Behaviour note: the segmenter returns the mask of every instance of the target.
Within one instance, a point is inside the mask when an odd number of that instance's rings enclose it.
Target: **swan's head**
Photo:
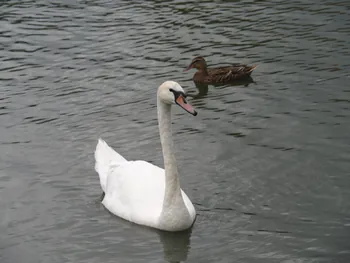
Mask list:
[[[186,96],[185,92],[181,86],[176,82],[172,81],[166,81],[159,87],[158,92],[158,96],[163,103],[168,104],[175,104],[181,107],[188,112],[195,116],[197,115],[197,113],[194,109],[186,100]]]

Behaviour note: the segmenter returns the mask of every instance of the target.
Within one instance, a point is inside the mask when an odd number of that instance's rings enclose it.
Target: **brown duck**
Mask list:
[[[184,71],[189,70],[196,67],[197,71],[193,77],[193,81],[197,83],[210,84],[221,84],[233,82],[233,81],[243,79],[249,77],[251,73],[257,66],[255,65],[250,66],[243,64],[232,64],[231,66],[227,66],[214,68],[207,68],[206,60],[202,57],[197,57],[192,60],[190,65]]]

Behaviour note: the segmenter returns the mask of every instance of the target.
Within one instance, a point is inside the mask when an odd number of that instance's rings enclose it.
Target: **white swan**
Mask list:
[[[185,193],[181,190],[173,147],[171,127],[171,108],[172,104],[177,104],[188,112],[195,116],[197,113],[193,108],[185,99],[185,94],[183,89],[178,83],[171,81],[166,81],[158,88],[157,97],[157,106],[159,129],[164,161],[165,170],[145,161],[128,161],[123,157],[112,149],[100,138],[95,151],[95,169],[99,176],[101,186],[105,194],[102,203],[110,212],[129,221],[142,225],[168,231],[180,231],[190,228],[194,222],[196,215],[195,208]]]

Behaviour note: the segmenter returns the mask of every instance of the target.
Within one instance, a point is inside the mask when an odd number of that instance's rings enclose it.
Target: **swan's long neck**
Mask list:
[[[165,175],[165,192],[163,208],[165,209],[174,205],[179,201],[179,196],[181,195],[180,186],[176,161],[174,153],[171,126],[171,105],[163,103],[158,97],[157,104],[159,128],[161,142],[164,161]]]

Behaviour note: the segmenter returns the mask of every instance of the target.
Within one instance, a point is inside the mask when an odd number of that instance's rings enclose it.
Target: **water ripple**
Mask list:
[[[306,1],[184,1],[180,0],[156,1],[95,0],[91,1],[1,1],[0,17],[3,25],[0,30],[0,91],[1,176],[0,209],[5,216],[0,222],[8,235],[6,239],[0,239],[1,260],[5,262],[37,262],[82,262],[88,260],[92,262],[155,262],[164,257],[169,261],[183,261],[190,246],[189,261],[203,262],[212,261],[276,262],[292,260],[300,262],[344,262],[349,253],[348,242],[349,181],[346,176],[349,169],[349,66],[349,5],[347,1],[321,1],[317,4]],[[169,79],[177,80],[189,94],[188,99],[199,112],[195,118],[178,109],[173,110],[173,129],[182,186],[198,207],[198,218],[191,237],[191,245],[185,249],[178,246],[187,242],[145,231],[119,221],[93,202],[100,196],[99,182],[93,169],[93,152],[97,138],[101,136],[128,159],[144,159],[162,167],[162,161],[156,115],[155,92],[160,83]],[[194,71],[182,72],[196,55],[205,56],[210,67],[235,62],[259,65],[250,82],[197,88],[191,80]]]

